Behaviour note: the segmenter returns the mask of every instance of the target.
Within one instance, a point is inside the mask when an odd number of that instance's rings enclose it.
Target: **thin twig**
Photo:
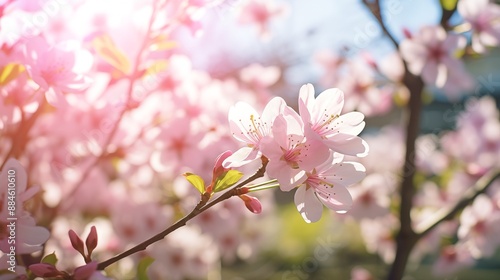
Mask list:
[[[207,201],[211,197],[203,195],[196,207],[188,214],[163,231],[150,238],[126,251],[118,255],[98,264],[97,270],[103,270],[108,266],[118,261],[135,253],[145,250],[150,245],[161,240],[166,236],[177,229],[186,225],[187,222],[206,210],[223,201],[233,196],[240,194],[239,189],[258,178],[263,177],[265,172],[268,161],[266,157],[262,157],[262,165],[257,172],[245,180],[230,189],[206,205]]]
[[[438,225],[444,221],[449,220],[453,218],[463,209],[468,205],[473,202],[475,198],[486,191],[489,187],[495,180],[500,178],[500,170],[491,170],[481,177],[464,195],[461,200],[456,203],[453,207],[444,208],[439,211],[431,218],[418,225],[416,231],[419,237],[422,237],[428,233]]]
[[[134,86],[137,80],[137,74],[142,56],[151,39],[150,35],[154,21],[156,17],[157,11],[156,7],[158,0],[153,4],[153,11],[148,23],[148,25],[144,39],[135,58],[134,63],[133,69],[128,77],[130,81],[127,91],[127,97],[126,102],[124,108],[120,112],[110,132],[104,142],[101,153],[97,156],[91,164],[89,164],[85,171],[82,174],[81,178],[75,186],[66,197],[69,199],[75,195],[77,191],[86,179],[90,174],[93,169],[104,157],[108,155],[107,149],[114,137],[125,114],[131,109],[130,104],[132,100]]]
[[[12,142],[11,147],[6,155],[6,156],[0,167],[1,171],[10,157],[18,158],[20,156],[28,142],[28,136],[29,132],[36,122],[38,118],[43,112],[48,103],[45,97],[43,96],[41,101],[36,111],[27,119],[23,118],[19,126],[18,130],[12,137]],[[40,88],[33,93],[37,94]]]

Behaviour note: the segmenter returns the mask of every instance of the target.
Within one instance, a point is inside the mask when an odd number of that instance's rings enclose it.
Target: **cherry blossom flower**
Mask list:
[[[377,74],[374,70],[373,66],[374,62],[371,62],[372,65],[367,65],[366,61],[356,61],[347,64],[346,73],[338,82],[337,87],[341,89],[345,92],[345,99],[344,110],[348,111],[357,110],[367,116],[379,115],[387,112],[391,109],[392,103],[392,95],[394,90],[391,85],[377,80],[375,75]]]
[[[304,123],[306,124],[306,136],[311,131],[315,133],[319,139],[332,150],[343,154],[361,157],[366,156],[368,152],[368,145],[364,140],[357,136],[363,129],[365,125],[363,113],[357,112],[351,112],[341,115],[341,113],[344,103],[344,93],[338,89],[329,89],[323,92],[315,99],[314,88],[310,83],[301,87],[299,98],[299,111]]]
[[[1,226],[0,231],[0,250],[7,254],[10,253],[10,246],[8,241],[10,236],[9,231],[9,217],[13,217],[17,218],[15,223],[16,233],[16,254],[27,254],[36,252],[42,249],[42,244],[46,242],[50,236],[49,232],[45,227],[36,226],[36,223],[29,212],[25,211],[22,204],[38,192],[39,188],[35,187],[27,189],[27,184],[28,180],[26,171],[23,167],[17,160],[10,158],[5,165],[0,174],[0,179],[3,182],[12,182],[7,178],[15,178],[15,190],[4,187],[0,188],[0,222]],[[9,196],[14,197],[16,204],[16,210],[13,212],[8,209]],[[9,176],[9,170],[15,170],[15,177]],[[13,191],[16,192],[14,196],[10,193]]]
[[[425,83],[439,88],[443,88],[449,80],[460,81],[466,86],[474,83],[465,81],[471,81],[471,78],[465,69],[463,63],[453,56],[456,51],[465,47],[466,42],[465,38],[459,35],[447,33],[441,26],[426,26],[421,28],[418,34],[401,42],[400,47],[400,52],[404,60],[408,63],[409,71],[416,75],[421,75]],[[456,91],[444,91],[450,97],[456,97],[457,92]]]
[[[288,191],[306,180],[306,172],[312,170],[317,166],[329,158],[329,148],[319,140],[313,138],[307,139],[304,134],[304,125],[298,114],[292,108],[286,107],[282,114],[278,115],[274,121],[272,128],[272,137],[268,136],[262,139],[261,150],[263,155],[270,159],[266,171],[270,177],[277,179],[280,185],[281,190]]]
[[[354,267],[351,271],[351,280],[374,280],[374,278],[371,273],[367,270],[363,268],[358,266],[359,267]]]
[[[25,53],[25,66],[31,78],[39,85],[42,90],[46,91],[47,100],[56,105],[60,100],[63,93],[76,93],[84,91],[89,85],[90,79],[86,74],[92,66],[93,58],[89,52],[85,50],[75,41],[70,41],[62,42],[54,46],[50,46],[45,40],[37,37],[31,40],[26,44]]]
[[[434,275],[439,276],[444,276],[449,275],[462,269],[473,266],[475,262],[468,249],[464,245],[459,243],[460,244],[451,245],[444,247],[441,251],[438,260],[434,264],[432,271]]]
[[[283,15],[286,10],[286,6],[282,3],[277,2],[273,1],[263,0],[247,0],[241,7],[239,15],[239,19],[241,23],[247,24],[251,23],[257,25],[259,30],[260,36],[263,38],[269,38],[270,35],[269,30],[269,24],[271,20],[275,17]]]
[[[281,98],[275,97],[267,104],[263,111],[262,116],[258,114],[256,110],[246,103],[243,102],[239,102],[229,110],[229,121],[230,129],[234,138],[247,144],[247,147],[242,147],[226,159],[223,164],[225,168],[242,166],[260,157],[261,154],[260,149],[262,139],[271,133],[271,128],[275,119],[283,110],[286,105],[285,101]]]
[[[294,200],[298,210],[301,214],[304,220],[309,223],[318,221],[322,216],[323,205],[339,213],[346,213],[350,208],[352,204],[352,197],[346,187],[361,180],[365,174],[365,169],[361,164],[354,162],[343,162],[344,155],[335,153],[331,153],[330,158],[323,163],[319,165],[310,172],[306,173],[307,178],[302,185],[296,191]]]
[[[471,174],[479,175],[483,174],[493,167],[500,166],[500,122],[498,119],[498,112],[496,108],[496,104],[493,98],[486,96],[478,100],[474,99],[470,100],[466,103],[466,111],[461,113],[458,117],[457,124],[457,130],[445,134],[441,139],[441,145],[446,153],[463,162],[466,166],[467,171]],[[467,150],[462,148],[467,146]]]
[[[389,213],[388,215],[374,219],[364,219],[360,221],[361,233],[368,251],[374,253],[378,253],[379,255],[385,263],[390,263],[394,260],[396,248],[396,244],[393,236],[394,232],[399,225],[396,217]]]
[[[316,62],[320,65],[324,73],[322,75],[321,80],[321,84],[328,87],[336,83],[339,78],[339,69],[345,61],[343,57],[335,54],[329,51],[323,50],[316,53],[314,58]]]
[[[491,257],[494,253],[496,249],[500,244],[500,211],[495,211],[493,203],[489,197],[483,194],[478,196],[474,201],[472,205],[466,207],[463,211],[460,217],[460,226],[458,230],[458,236],[471,253],[476,258],[487,257]]]
[[[473,32],[472,39],[472,48],[479,53],[484,53],[486,50],[485,46],[497,46],[500,42],[500,6],[487,0],[460,0],[457,5],[457,9],[464,21],[470,24]]]
[[[383,216],[389,212],[390,198],[389,200],[390,188],[387,187],[387,181],[385,177],[379,173],[372,173],[365,178],[361,183],[351,187],[349,190],[353,198],[352,208],[349,210],[348,214],[357,220],[366,219],[372,219]]]

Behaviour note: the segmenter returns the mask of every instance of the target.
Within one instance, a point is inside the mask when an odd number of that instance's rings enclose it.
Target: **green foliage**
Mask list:
[[[243,173],[237,170],[229,170],[226,172],[216,180],[214,188],[214,192],[218,192],[226,189],[237,183],[241,178],[243,175]]]
[[[287,262],[296,263],[301,261],[306,257],[310,256],[311,252],[317,244],[317,239],[320,238],[325,231],[325,227],[328,221],[328,216],[324,215],[318,222],[309,224],[306,223],[298,212],[294,204],[284,205],[280,215],[280,219],[282,222],[279,239],[280,241],[275,249],[279,253],[281,257],[285,258]]]
[[[54,252],[50,254],[45,256],[41,261],[41,263],[43,263],[50,264],[55,266],[58,260],[55,254],[55,252]]]
[[[142,258],[138,264],[137,271],[137,275],[136,279],[141,280],[149,280],[149,278],[147,274],[147,270],[150,265],[154,262],[154,259],[152,257],[148,256]]]
[[[199,176],[195,174],[191,173],[184,173],[183,176],[199,191],[202,195],[205,191],[205,184],[202,178]]]
[[[449,11],[454,10],[457,4],[458,0],[440,0],[440,3],[443,8],[444,9]]]
[[[17,77],[25,70],[23,66],[21,64],[12,63],[5,65],[0,71],[0,86],[4,86]]]

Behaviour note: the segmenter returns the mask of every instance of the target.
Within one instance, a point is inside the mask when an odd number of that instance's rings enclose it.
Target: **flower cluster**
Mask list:
[[[362,179],[365,173],[364,167],[360,163],[344,161],[344,155],[363,157],[368,153],[368,145],[358,135],[365,126],[363,113],[357,112],[342,114],[344,102],[344,93],[338,89],[329,89],[323,92],[316,98],[314,88],[310,83],[300,88],[299,101],[299,114],[285,103],[282,98],[276,97],[269,102],[264,109],[262,115],[258,114],[250,105],[240,102],[230,109],[229,116],[230,127],[234,138],[247,144],[225,160],[223,164],[226,167],[239,167],[263,156],[268,159],[267,172],[269,177],[277,179],[282,191],[289,191],[296,188],[295,201],[298,210],[306,222],[315,222],[320,219],[322,212],[322,204],[339,213],[344,213],[351,207],[352,199],[346,187]]]

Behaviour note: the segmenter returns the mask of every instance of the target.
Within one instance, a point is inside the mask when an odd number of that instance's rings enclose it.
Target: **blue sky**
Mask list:
[[[194,38],[187,32],[182,37],[184,46],[188,49],[195,61],[195,68],[209,68],[218,63],[232,63],[236,66],[242,66],[254,61],[264,64],[273,64],[272,59],[279,55],[283,59],[289,59],[294,66],[289,69],[287,75],[294,80],[298,77],[308,80],[313,76],[317,75],[317,66],[312,63],[313,56],[316,51],[324,49],[339,51],[344,46],[348,46],[354,55],[358,50],[367,50],[373,54],[376,59],[380,59],[391,51],[392,45],[385,40],[381,40],[381,32],[369,13],[360,0],[282,0],[290,5],[291,9],[287,16],[272,23],[273,38],[268,41],[260,40],[256,28],[252,26],[242,26],[237,23],[233,13],[242,3],[238,0],[228,0],[225,4],[214,8],[208,13],[205,26],[206,31],[200,38]],[[417,32],[419,27],[426,24],[434,24],[439,21],[440,13],[437,0],[382,0],[384,15],[388,23],[389,28],[397,39],[401,39],[403,26],[413,32]]]

